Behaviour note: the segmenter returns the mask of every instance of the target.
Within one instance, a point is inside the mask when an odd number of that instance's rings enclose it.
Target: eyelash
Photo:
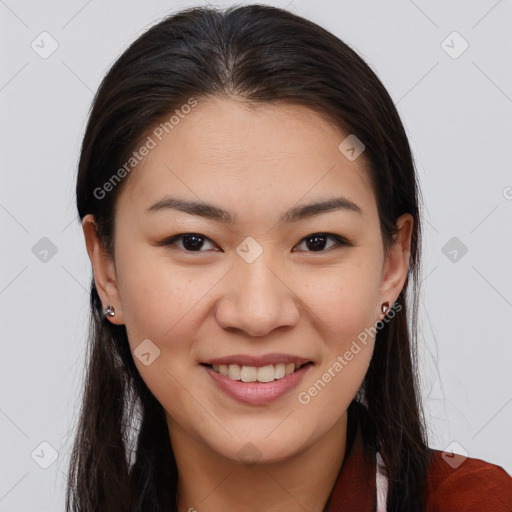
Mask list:
[[[315,237],[322,237],[329,238],[335,242],[334,246],[328,249],[316,251],[306,251],[304,252],[319,253],[323,253],[327,252],[331,249],[346,246],[352,248],[353,244],[341,236],[330,233],[325,233],[321,232],[319,233],[313,233],[300,240],[299,245],[310,238]],[[194,236],[200,238],[211,241],[209,238],[198,233],[182,233],[170,237],[158,243],[161,246],[168,246],[175,245],[175,241],[181,240],[185,238]],[[179,249],[185,251],[183,252],[193,253],[208,252],[203,250],[193,251],[189,251],[185,249]]]

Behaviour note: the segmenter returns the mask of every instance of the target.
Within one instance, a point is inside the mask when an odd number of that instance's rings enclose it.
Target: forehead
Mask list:
[[[306,107],[283,103],[257,104],[219,98],[197,99],[197,105],[186,114],[175,118],[176,124],[165,124],[165,120],[149,133],[154,146],[132,172],[119,199],[119,210],[123,209],[123,205],[140,214],[149,206],[168,194],[225,205],[251,206],[253,212],[268,211],[269,206],[283,210],[292,203],[328,196],[338,192],[361,205],[366,216],[375,213],[374,199],[366,169],[364,155],[353,161],[348,160],[337,147],[348,135],[320,114]]]

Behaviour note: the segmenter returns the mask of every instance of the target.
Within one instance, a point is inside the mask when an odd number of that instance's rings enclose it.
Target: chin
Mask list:
[[[234,435],[231,437],[223,432],[222,439],[203,439],[213,451],[227,459],[247,465],[276,463],[292,458],[308,449],[313,444],[316,437],[314,428],[309,436],[304,432],[299,432],[296,424],[289,425],[289,418],[283,422],[274,420],[265,424],[265,429],[260,426],[256,429],[253,422],[237,429],[230,430],[230,426],[226,424],[226,430]]]

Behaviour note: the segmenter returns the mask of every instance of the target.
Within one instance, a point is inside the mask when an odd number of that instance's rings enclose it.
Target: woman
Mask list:
[[[104,79],[95,98],[82,147],[77,183],[77,206],[92,267],[90,356],[83,405],[69,472],[67,509],[83,511],[372,511],[512,510],[512,479],[500,466],[429,449],[415,370],[415,338],[421,232],[417,183],[410,147],[393,102],[377,77],[358,55],[338,38],[311,22],[280,9],[253,4],[224,11],[197,7],[172,15],[143,34],[122,54]]]

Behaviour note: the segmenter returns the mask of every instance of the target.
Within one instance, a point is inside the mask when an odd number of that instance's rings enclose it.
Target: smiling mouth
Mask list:
[[[310,361],[304,364],[286,363],[257,367],[253,366],[246,366],[235,364],[231,364],[227,365],[219,364],[214,365],[202,363],[202,365],[210,368],[215,372],[232,380],[246,382],[259,382],[263,383],[272,382],[287,377],[305,366],[314,364]]]

